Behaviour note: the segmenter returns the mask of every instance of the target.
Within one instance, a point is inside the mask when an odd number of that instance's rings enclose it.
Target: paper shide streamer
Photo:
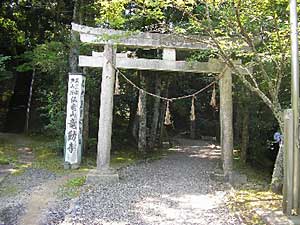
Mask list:
[[[190,115],[190,119],[191,121],[195,121],[196,120],[195,109],[195,98],[197,97],[193,96],[192,99],[191,108]]]
[[[164,123],[166,125],[172,125],[171,117],[170,108],[170,101],[167,101],[166,105],[167,103],[165,116]]]
[[[216,92],[215,83],[213,86],[213,90],[210,102],[210,104],[212,107],[212,108],[216,109],[217,108],[216,97]]]
[[[115,81],[115,86],[114,95],[120,95],[120,89],[119,76],[119,72],[117,69]]]

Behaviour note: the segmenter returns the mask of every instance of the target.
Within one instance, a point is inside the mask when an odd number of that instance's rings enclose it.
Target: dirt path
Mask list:
[[[80,174],[71,174],[65,175],[54,180],[51,180],[35,188],[32,192],[29,200],[25,206],[25,213],[20,217],[19,222],[20,225],[38,225],[42,223],[45,219],[47,211],[54,206],[54,204],[58,198],[57,192],[58,192],[60,187],[68,181],[66,180],[85,175],[82,173]]]
[[[0,144],[3,144],[12,145],[16,148],[18,156],[18,163],[23,165],[23,166],[27,167],[31,165],[34,159],[34,155],[32,150],[29,146],[31,145],[32,141],[31,139],[23,135],[17,134],[4,133],[0,133]],[[9,175],[15,171],[14,169],[14,165],[8,164],[3,164],[5,165],[0,164],[0,183]]]
[[[42,221],[45,221],[48,213],[63,197],[58,194],[62,186],[71,179],[84,176],[85,172],[75,172],[64,174],[60,174],[41,168],[32,168],[31,166],[35,159],[33,149],[35,146],[39,146],[39,142],[32,138],[23,135],[15,134],[0,133],[0,144],[6,155],[12,153],[17,162],[13,161],[7,165],[0,165],[0,225],[4,224],[15,225],[31,225],[46,224]],[[11,174],[15,171],[14,167],[17,165],[18,167],[27,168],[19,174],[15,175]]]

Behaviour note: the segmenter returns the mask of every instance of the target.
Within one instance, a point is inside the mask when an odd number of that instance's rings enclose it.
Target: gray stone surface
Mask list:
[[[113,170],[109,170],[103,171],[95,169],[96,170],[91,170],[87,176],[87,180],[86,183],[89,184],[95,185],[106,184],[115,183],[119,181],[119,176],[117,172]]]
[[[226,200],[226,194],[229,190],[229,185],[210,179],[210,175],[216,167],[217,162],[216,158],[214,158],[216,150],[213,145],[203,142],[193,141],[184,145],[171,149],[173,153],[162,159],[148,163],[145,162],[124,168],[119,171],[120,178],[120,182],[107,184],[93,185],[88,184],[83,187],[82,192],[78,199],[73,202],[70,208],[54,208],[48,218],[52,218],[44,224],[73,224],[114,225],[141,224],[145,225],[164,224],[170,225],[191,224],[207,225],[208,224],[241,224],[235,216],[231,215],[225,204]],[[60,214],[60,219],[55,222],[55,214]],[[65,221],[61,223],[61,215],[65,215]],[[213,151],[214,154],[208,154]]]

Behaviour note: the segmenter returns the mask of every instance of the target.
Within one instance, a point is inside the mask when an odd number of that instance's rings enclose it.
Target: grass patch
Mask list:
[[[70,179],[64,184],[60,187],[58,192],[57,194],[62,197],[74,198],[78,196],[79,196],[80,192],[80,187],[81,187],[85,184],[86,180],[86,176],[82,176],[80,177],[72,178]]]
[[[7,196],[5,197],[11,196],[15,196],[17,194],[18,190],[18,188],[14,185],[11,185],[7,186],[1,186],[0,189],[0,197]]]
[[[112,153],[111,160],[111,166],[114,167],[118,167],[126,165],[129,165],[141,159],[141,157],[137,152],[136,150],[132,149],[127,149],[125,150],[121,150],[115,151]]]
[[[10,161],[10,160],[2,156],[0,159],[0,165],[8,165]]]
[[[245,224],[254,225],[261,225],[265,224],[260,217],[256,214],[255,209],[274,210],[281,210],[282,196],[275,194],[269,190],[269,186],[270,178],[269,174],[264,173],[264,171],[251,168],[243,165],[238,162],[235,162],[234,166],[236,170],[247,175],[248,179],[248,183],[240,186],[236,187],[234,192],[229,198],[228,207],[242,219]]]
[[[54,150],[46,146],[40,146],[35,148],[34,149],[35,158],[32,166],[33,168],[42,169],[43,169],[56,173],[65,173],[65,171],[63,168],[63,159],[61,155],[60,157],[56,150]]]
[[[168,151],[163,149],[151,152],[145,153],[147,154],[142,154],[138,153],[136,149],[125,149],[127,150],[122,150],[116,151],[112,154],[111,163],[112,167],[120,167],[125,165],[129,165],[134,163],[140,160],[150,161],[154,160],[158,160],[168,154]]]
[[[52,140],[47,137],[39,136],[28,137],[28,136],[21,135],[9,136],[4,139],[0,139],[0,164],[13,164],[16,171],[15,175],[21,174],[24,170],[30,166],[37,169],[44,169],[55,173],[62,174],[73,172],[73,170],[64,170],[63,165],[64,160],[62,153],[63,143],[60,141]],[[127,148],[113,151],[111,157],[111,167],[118,168],[135,163],[136,161],[143,160],[157,160],[166,155],[167,150],[159,150],[148,153],[144,155],[139,154],[136,148]],[[32,165],[23,165],[18,162],[19,153],[17,149],[25,146],[33,150],[34,158]],[[85,171],[96,167],[96,150],[89,150],[91,154],[87,157],[83,157],[81,167],[76,172]]]
[[[1,141],[0,146],[0,165],[4,165],[16,163],[18,158],[17,148],[15,147],[11,144],[3,144]]]

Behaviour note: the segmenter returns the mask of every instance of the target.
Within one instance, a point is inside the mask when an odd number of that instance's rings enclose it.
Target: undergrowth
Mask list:
[[[55,173],[62,174],[69,173],[73,170],[65,170],[63,166],[63,154],[62,150],[63,146],[62,142],[40,136],[29,137],[20,135],[20,140],[18,140],[18,144],[15,144],[13,139],[0,139],[0,164],[9,164],[13,165],[15,170],[14,174],[18,175],[25,171],[26,168],[31,167],[37,169],[44,169]],[[136,162],[140,160],[154,160],[159,159],[164,156],[168,152],[165,150],[159,150],[142,155],[138,153],[135,148],[128,148],[124,147],[126,148],[115,150],[113,151],[111,157],[111,166],[116,169]],[[88,170],[96,167],[96,150],[89,150],[88,156],[83,156],[81,166],[76,172],[85,172]],[[17,149],[25,146],[31,148],[34,154],[34,159],[31,165],[23,165],[18,162],[19,153]],[[24,144],[21,143],[24,141]]]
[[[267,174],[262,170],[254,169],[248,166],[244,166],[240,164],[237,160],[235,163],[235,167],[238,171],[247,175],[248,180],[247,184],[242,185],[235,187],[235,190],[229,197],[228,207],[246,224],[253,225],[261,225],[265,224],[265,223],[256,212],[256,209],[262,209],[267,211],[274,210],[281,210],[282,196],[274,193],[269,190],[269,186],[270,178],[269,174]]]
[[[78,196],[79,196],[80,192],[80,188],[85,184],[86,180],[86,176],[82,176],[80,177],[72,178],[68,180],[65,184],[61,185],[58,191],[57,195],[63,197],[74,198]]]

